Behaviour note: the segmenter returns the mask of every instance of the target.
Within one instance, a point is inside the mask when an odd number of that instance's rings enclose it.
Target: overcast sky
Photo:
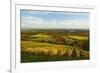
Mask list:
[[[89,29],[89,13],[83,13],[69,12],[58,12],[44,11],[33,11],[25,10],[21,10],[21,28],[24,28],[22,29],[26,28],[41,29]]]

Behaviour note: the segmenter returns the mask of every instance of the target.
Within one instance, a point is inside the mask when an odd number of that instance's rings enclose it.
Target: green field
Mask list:
[[[34,62],[39,62],[56,61],[66,61],[71,60],[69,61],[78,60],[88,60],[89,58],[89,31],[87,30],[73,30],[57,29],[49,29],[45,30],[41,29],[42,30],[38,29],[31,29],[29,30],[21,30],[21,63]]]

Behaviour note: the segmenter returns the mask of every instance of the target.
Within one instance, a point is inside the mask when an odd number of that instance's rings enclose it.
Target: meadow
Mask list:
[[[61,29],[29,29],[23,30],[22,28],[21,33],[21,61],[22,63],[33,62],[39,62],[56,61],[67,61],[71,60],[69,61],[78,60],[88,60],[90,55],[89,50],[90,52],[89,45],[89,30],[77,30],[73,29],[69,30]]]

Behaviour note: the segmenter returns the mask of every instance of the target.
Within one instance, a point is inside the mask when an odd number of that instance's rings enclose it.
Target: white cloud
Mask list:
[[[64,29],[89,29],[89,21],[83,20],[45,20],[41,18],[34,17],[28,16],[30,17],[23,17],[21,20],[21,28],[41,28],[46,29],[49,28],[47,29],[51,28]]]
[[[65,28],[74,29],[89,29],[89,22],[85,20],[65,20],[61,22],[62,26],[63,24]]]

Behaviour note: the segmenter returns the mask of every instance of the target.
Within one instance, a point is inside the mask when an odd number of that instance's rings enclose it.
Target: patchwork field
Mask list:
[[[22,63],[31,62],[38,62],[55,61],[64,61],[73,60],[71,61],[76,60],[88,60],[89,58],[89,31],[87,30],[72,30],[56,29],[45,30],[35,29],[31,29],[29,30],[21,30],[21,61]]]

